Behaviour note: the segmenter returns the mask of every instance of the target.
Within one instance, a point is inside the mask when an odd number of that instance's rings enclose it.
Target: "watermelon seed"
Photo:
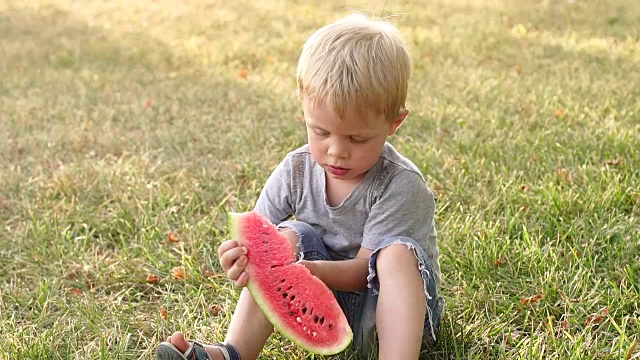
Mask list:
[[[298,323],[302,323],[302,319],[299,317],[297,317],[296,320]]]
[[[306,314],[307,310],[307,308],[305,305],[302,309],[302,313],[305,314]]]
[[[283,283],[287,280],[285,279],[281,279],[280,282]]]
[[[290,297],[291,301],[294,301],[295,299],[295,295],[293,295]]]
[[[312,336],[315,337],[317,337],[317,332],[312,332]]]
[[[320,324],[323,325],[324,323],[325,318],[323,317],[321,317],[320,320]]]
[[[306,332],[307,331],[307,327],[305,326],[303,326],[303,332]]]
[[[314,323],[318,323],[319,319],[320,318],[316,315],[315,314],[313,321],[314,319]]]
[[[289,286],[287,289],[287,290],[291,290],[293,287],[294,286]]]
[[[333,328],[333,324],[331,323],[329,323],[328,328],[331,329]]]
[[[289,311],[288,313],[291,317],[292,316],[295,314],[293,311]]]
[[[286,292],[282,294],[283,298],[287,298],[288,296],[288,295]]]
[[[279,287],[277,288],[277,292],[279,292],[283,289],[280,287]]]

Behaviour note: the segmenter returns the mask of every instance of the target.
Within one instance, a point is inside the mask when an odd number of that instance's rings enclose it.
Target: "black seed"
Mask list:
[[[293,311],[289,311],[288,313],[291,317],[292,316],[295,314]]]
[[[313,319],[315,324],[316,323],[319,321],[319,318],[316,314]]]
[[[283,289],[280,287],[279,287],[277,288],[277,292],[279,292]]]
[[[292,295],[290,298],[291,301],[295,300],[296,296],[295,298],[295,295]]]
[[[281,279],[280,282],[283,283],[287,280],[285,279]]]
[[[328,328],[331,329],[333,328],[333,324],[331,323],[329,323]]]
[[[307,308],[305,305],[302,309],[302,313],[305,314],[306,314],[307,310]]]
[[[320,324],[323,325],[324,323],[325,318],[323,317],[321,317],[320,320]]]
[[[287,298],[288,294],[286,292],[282,294],[283,298]]]

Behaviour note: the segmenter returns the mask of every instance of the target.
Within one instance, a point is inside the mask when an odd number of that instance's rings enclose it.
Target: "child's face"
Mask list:
[[[337,116],[331,107],[323,103],[314,104],[306,98],[303,102],[303,108],[311,153],[314,159],[325,171],[326,175],[338,180],[353,181],[360,181],[367,171],[373,167],[381,155],[387,136],[392,135],[402,123],[406,116],[406,112],[398,116],[398,119],[391,123],[382,115],[374,115],[367,111],[348,110],[342,120]]]

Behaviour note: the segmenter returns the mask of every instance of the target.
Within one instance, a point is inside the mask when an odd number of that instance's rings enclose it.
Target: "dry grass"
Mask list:
[[[173,2],[0,1],[0,265],[0,359],[151,358],[156,344],[173,330],[183,329],[192,337],[211,342],[222,338],[238,293],[222,278],[214,249],[226,236],[226,211],[250,210],[269,172],[287,152],[305,142],[294,78],[297,56],[304,40],[318,27],[356,8],[385,16],[392,14],[410,45],[415,67],[409,102],[412,116],[392,142],[419,166],[436,192],[447,310],[440,343],[424,351],[424,359],[573,359],[577,358],[630,359],[638,356],[633,344],[640,332],[640,218],[640,27],[640,8],[635,1],[407,1],[402,4],[326,1],[316,7],[293,1]],[[267,344],[264,359],[304,358],[303,352],[276,336]],[[171,269],[183,266],[187,279],[174,279]],[[169,232],[177,235],[179,242],[167,242]],[[159,277],[156,283],[147,282],[148,273]]]

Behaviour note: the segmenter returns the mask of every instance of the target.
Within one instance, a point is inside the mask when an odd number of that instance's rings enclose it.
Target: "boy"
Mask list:
[[[392,360],[418,359],[422,342],[435,339],[445,301],[438,294],[440,275],[434,218],[434,197],[416,166],[386,142],[387,136],[393,135],[408,115],[405,102],[411,65],[409,56],[396,28],[386,22],[373,20],[361,15],[352,15],[318,30],[305,43],[297,69],[298,94],[302,104],[308,137],[308,144],[288,154],[270,176],[257,202],[255,210],[271,220],[289,239],[304,265],[333,290],[353,329],[355,348],[367,353],[377,333],[380,359]],[[157,348],[158,359],[256,359],[274,328],[260,310],[247,289],[243,289],[229,327],[225,343],[206,345],[187,340],[178,331]],[[245,249],[233,241],[225,241],[218,249],[221,266],[239,288],[247,284]],[[297,221],[287,220],[294,215]]]

